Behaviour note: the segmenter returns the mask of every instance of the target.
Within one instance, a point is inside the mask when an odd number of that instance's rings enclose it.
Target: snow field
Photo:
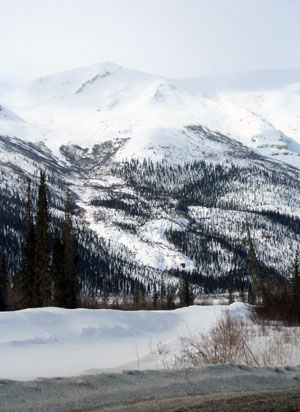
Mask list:
[[[85,371],[119,371],[123,369],[157,369],[166,367],[166,361],[171,360],[180,349],[180,339],[192,333],[207,330],[224,311],[228,307],[232,316],[242,318],[249,318],[251,314],[249,307],[241,303],[234,303],[230,307],[217,305],[213,306],[195,306],[169,311],[122,311],[101,309],[97,310],[81,309],[70,310],[58,308],[43,308],[29,309],[13,312],[0,312],[0,378],[25,380],[37,377],[66,376],[81,374]]]
[[[299,84],[291,85],[281,88],[276,84],[273,90],[258,92],[224,90],[210,97],[189,90],[175,81],[125,68],[108,62],[88,67],[76,69],[41,78],[28,85],[1,95],[0,134],[37,142],[42,141],[60,158],[59,145],[72,143],[89,148],[96,144],[116,138],[126,139],[130,138],[116,156],[116,160],[122,160],[133,157],[152,157],[157,160],[180,161],[184,152],[186,161],[197,158],[202,154],[203,146],[187,138],[182,130],[184,126],[194,124],[201,125],[213,131],[218,131],[265,155],[298,167],[300,163],[299,110],[300,101],[298,96]]]

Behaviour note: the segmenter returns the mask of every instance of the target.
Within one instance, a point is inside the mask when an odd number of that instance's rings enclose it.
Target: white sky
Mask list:
[[[248,70],[288,68],[300,68],[300,0],[0,0],[0,79],[29,78],[105,61],[111,61],[120,65],[170,77],[195,77]]]

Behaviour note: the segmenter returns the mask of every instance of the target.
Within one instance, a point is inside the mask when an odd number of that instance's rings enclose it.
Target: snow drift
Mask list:
[[[96,310],[80,309],[70,310],[58,308],[43,308],[29,309],[13,312],[0,312],[0,378],[28,379],[40,376],[49,377],[74,375],[93,370],[111,370],[118,371],[124,369],[155,369],[164,367],[159,358],[150,350],[160,344],[168,344],[171,351],[176,351],[180,342],[180,338],[199,331],[207,330],[223,312],[225,308],[229,308],[230,314],[236,318],[249,318],[251,311],[248,305],[240,303],[236,303],[229,306],[195,306],[169,311],[139,311],[131,312],[112,310]]]

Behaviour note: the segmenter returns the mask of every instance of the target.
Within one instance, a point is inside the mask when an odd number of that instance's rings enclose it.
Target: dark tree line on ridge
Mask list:
[[[227,166],[211,165],[201,162],[179,165],[158,164],[146,160],[142,162],[136,161],[126,162],[115,170],[115,174],[123,177],[134,190],[127,193],[121,191],[109,192],[109,197],[105,199],[95,197],[91,203],[96,206],[101,206],[125,213],[126,221],[115,222],[122,228],[130,232],[137,233],[140,226],[145,224],[154,210],[186,214],[186,208],[194,204],[208,207],[221,201],[222,195],[227,193],[231,186],[238,183],[244,188],[255,174],[262,181],[261,185],[271,183],[289,192],[294,187],[299,189],[297,180],[290,182],[286,177],[269,171],[265,171],[256,166],[240,168],[229,164]],[[228,284],[228,275],[233,277],[233,289],[237,290],[240,276],[244,270],[245,249],[236,238],[214,231],[212,227],[201,226],[203,223],[191,220],[185,231],[180,232],[173,230],[166,233],[169,242],[173,243],[179,251],[188,256],[197,263],[197,269],[192,274],[193,282],[204,290],[215,292],[224,292]],[[80,259],[78,271],[82,290],[96,294],[103,290],[103,280],[105,274],[108,294],[132,294],[135,279],[142,279],[146,289],[153,290],[153,279],[159,276],[158,271],[129,260],[125,255],[100,239],[87,228],[77,225],[76,230],[78,241],[78,252]],[[3,246],[1,252],[6,258],[8,268],[14,279],[21,259],[21,244],[25,229],[25,205],[16,190],[10,198],[4,191],[0,195],[0,241]],[[266,224],[276,242],[283,237],[291,236],[296,239],[300,231],[300,221],[297,217],[267,210],[255,211],[251,212],[254,217],[251,221],[251,229],[260,230]],[[64,211],[63,199],[56,189],[58,183],[63,190],[62,183],[49,174],[46,179],[52,186],[48,194],[48,202],[52,210]],[[54,227],[60,228],[63,224],[60,215],[52,214],[51,221],[50,242],[52,246],[55,231]],[[236,200],[226,200],[222,207],[234,213],[242,208]],[[272,271],[283,272],[281,255],[272,255]],[[259,248],[259,260],[269,266],[270,260],[267,248]],[[235,230],[242,235],[244,222],[242,219]],[[177,275],[176,270],[169,274]],[[33,193],[37,192],[33,184]],[[250,186],[251,191],[257,189]],[[192,188],[191,193],[186,187]],[[216,247],[211,247],[212,241]]]

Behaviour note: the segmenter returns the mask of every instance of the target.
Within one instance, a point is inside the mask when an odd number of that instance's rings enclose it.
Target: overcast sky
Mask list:
[[[120,65],[170,77],[193,77],[259,69],[300,68],[300,0],[0,0],[0,79],[17,78],[32,78],[76,67],[88,65],[104,61],[111,61]]]

